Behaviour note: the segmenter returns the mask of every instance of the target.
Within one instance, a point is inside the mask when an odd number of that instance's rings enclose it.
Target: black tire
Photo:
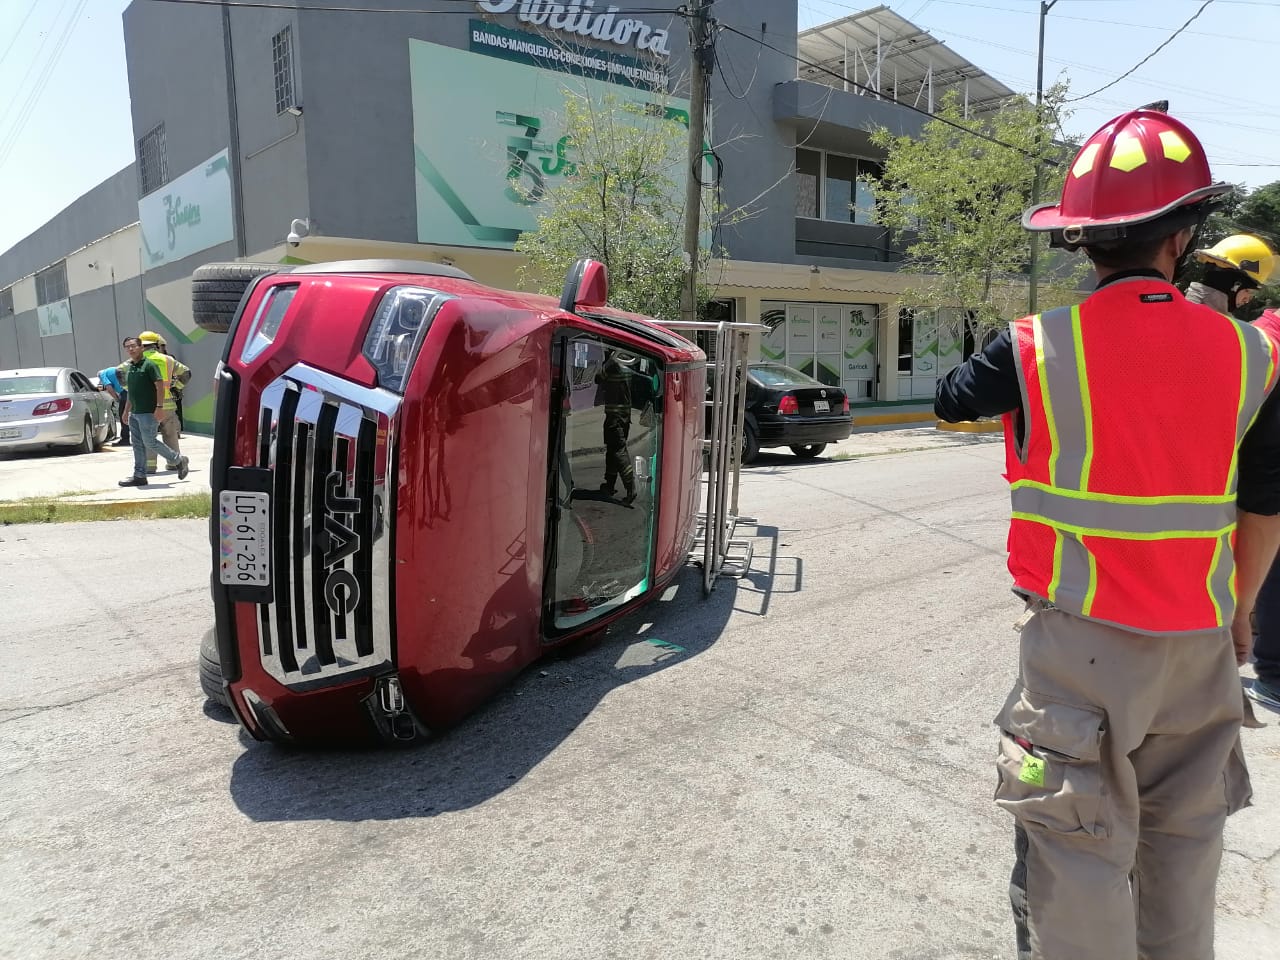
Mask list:
[[[279,265],[262,263],[213,263],[198,268],[193,275],[192,288],[193,319],[198,327],[209,332],[220,333],[227,332],[246,289],[255,278],[279,271]]]
[[[754,428],[749,423],[744,425],[744,429],[741,462],[743,464],[748,464],[754,461],[757,457],[760,451],[758,437]]]
[[[790,448],[794,455],[803,459],[813,459],[818,457],[825,449],[827,445],[825,442],[805,445],[792,445]]]
[[[224,688],[220,660],[213,631],[207,631],[201,642],[199,662],[199,677],[201,688],[209,700],[229,709],[230,703]]]
[[[96,448],[95,436],[91,420],[87,415],[84,421],[82,434],[80,442],[75,446],[74,451],[77,454],[90,454],[94,452]]]

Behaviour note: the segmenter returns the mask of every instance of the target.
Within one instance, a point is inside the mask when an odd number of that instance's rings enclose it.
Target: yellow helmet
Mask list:
[[[159,344],[162,340],[160,335],[152,331],[146,330],[139,334],[138,340],[144,344]]]
[[[1213,264],[1219,267],[1241,271],[1258,284],[1268,283],[1277,268],[1277,258],[1266,242],[1254,235],[1238,234],[1225,238],[1210,248],[1196,251],[1196,258],[1202,262]]]

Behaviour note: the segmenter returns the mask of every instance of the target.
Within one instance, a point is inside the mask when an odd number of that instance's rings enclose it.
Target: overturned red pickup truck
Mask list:
[[[492,289],[453,269],[420,262],[363,261],[292,267],[218,263],[200,269],[192,285],[197,323],[229,334],[217,375],[211,535],[215,624],[202,649],[201,676],[207,694],[227,704],[254,738],[290,742],[407,741],[457,722],[532,661],[590,635],[662,590],[685,564],[695,533],[699,503],[707,358],[695,345],[649,319],[607,308],[607,276],[601,264],[584,259],[569,272],[562,299]]]

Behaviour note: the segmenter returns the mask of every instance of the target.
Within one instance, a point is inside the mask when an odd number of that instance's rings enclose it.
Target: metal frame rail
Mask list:
[[[701,543],[691,552],[690,559],[702,565],[704,594],[710,594],[719,576],[743,577],[751,566],[753,541],[733,538],[739,521],[752,523],[755,519],[739,515],[739,484],[745,413],[746,377],[749,337],[752,332],[766,330],[762,324],[737,322],[704,322],[662,321],[662,325],[677,332],[712,331],[715,335],[714,359],[706,365],[714,375],[712,396],[703,402],[711,411],[711,435],[703,441],[707,455],[705,511],[699,514],[697,536]]]

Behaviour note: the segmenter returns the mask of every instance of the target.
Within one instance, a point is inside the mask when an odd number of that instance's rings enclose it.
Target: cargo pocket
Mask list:
[[[1238,736],[1229,756],[1224,774],[1227,806],[1227,815],[1229,816],[1251,805],[1252,792],[1251,783],[1244,755],[1242,741]]]
[[[1028,826],[1062,834],[1102,838],[1109,836],[1110,824],[1106,813],[1100,754],[1105,714],[1099,709],[1068,705],[1021,687],[1016,689],[995,721],[1001,730],[996,803]]]

